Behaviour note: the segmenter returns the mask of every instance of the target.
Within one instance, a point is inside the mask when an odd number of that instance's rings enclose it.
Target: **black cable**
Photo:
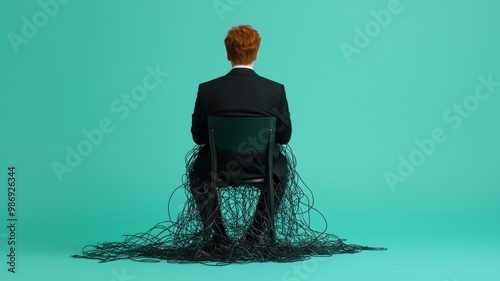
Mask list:
[[[252,229],[252,222],[260,191],[253,187],[221,188],[216,192],[228,237],[219,237],[215,235],[210,240],[206,237],[202,220],[191,192],[189,175],[193,168],[194,162],[202,146],[196,146],[186,154],[186,173],[182,177],[182,184],[173,191],[168,201],[168,220],[159,223],[143,233],[125,235],[124,242],[110,242],[85,246],[82,250],[82,254],[72,256],[76,258],[94,259],[104,262],[126,259],[142,262],[157,262],[164,260],[174,263],[201,263],[209,265],[224,265],[234,263],[263,262],[290,262],[304,260],[314,256],[327,256],[344,253],[356,253],[366,250],[386,250],[381,247],[371,247],[344,243],[345,239],[341,239],[335,235],[327,233],[327,220],[314,206],[314,195],[296,171],[296,159],[289,145],[281,145],[281,153],[288,159],[288,173],[285,181],[286,187],[274,219],[275,242],[270,237],[269,228],[261,229]],[[171,204],[174,193],[184,190],[187,199],[183,209],[174,220],[171,214]],[[313,211],[324,221],[325,226],[322,231],[313,230],[310,225]],[[248,240],[246,234],[250,229],[262,235],[256,240]],[[309,197],[303,192],[304,188],[309,192]]]

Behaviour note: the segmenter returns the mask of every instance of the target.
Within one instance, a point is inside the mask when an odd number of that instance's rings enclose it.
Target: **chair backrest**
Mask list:
[[[274,141],[276,126],[276,117],[234,117],[208,116],[208,123],[209,137],[214,131],[213,138],[217,151],[224,150],[265,150],[271,143],[274,147]]]
[[[266,164],[267,168],[266,175],[267,180],[265,181],[272,185],[273,154],[276,126],[276,117],[236,117],[208,116],[208,125],[210,149],[212,157],[212,171],[211,175],[213,186],[217,180],[218,174],[218,163],[217,156],[222,151],[228,150],[237,151],[266,151]]]

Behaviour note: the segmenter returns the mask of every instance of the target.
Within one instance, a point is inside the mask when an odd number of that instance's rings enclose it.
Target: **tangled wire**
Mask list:
[[[174,221],[169,210],[168,214],[169,220],[158,223],[146,232],[133,235],[125,235],[124,242],[106,242],[101,244],[84,246],[81,254],[72,257],[94,259],[104,262],[126,259],[143,262],[157,262],[163,260],[176,263],[190,263],[194,262],[215,265],[221,265],[235,263],[262,262],[272,261],[277,262],[290,262],[304,260],[314,256],[329,256],[342,253],[357,253],[364,250],[385,250],[385,248],[346,244],[344,240],[333,234],[326,233],[327,223],[322,214],[313,207],[315,197],[296,171],[296,160],[289,145],[280,145],[281,152],[288,160],[288,172],[285,183],[286,187],[283,197],[274,217],[274,231],[270,234],[270,228],[265,229],[259,239],[249,239],[246,235],[252,223],[260,191],[253,187],[221,188],[217,190],[222,219],[228,236],[207,238],[201,217],[190,189],[189,175],[193,168],[194,162],[202,146],[196,146],[186,154],[186,173],[183,177],[183,183],[175,189],[169,200],[169,207],[173,196],[177,191],[184,190],[187,198],[183,208]],[[318,214],[326,224],[323,231],[313,230],[310,225],[312,212]],[[308,190],[308,197],[302,187]]]

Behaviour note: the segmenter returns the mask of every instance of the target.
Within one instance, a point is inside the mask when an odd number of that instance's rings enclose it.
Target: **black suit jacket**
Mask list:
[[[284,85],[257,75],[254,70],[246,68],[234,68],[226,75],[199,85],[194,111],[192,115],[192,125],[191,130],[194,142],[198,144],[208,144],[209,139],[208,134],[207,116],[264,117],[277,117],[275,141],[282,144],[288,143],[291,137],[292,130],[289,110]],[[219,155],[219,168],[223,173],[227,162],[235,159],[240,166],[228,172],[231,176],[230,182],[235,185],[242,179],[261,177],[264,173],[264,154],[246,155],[239,153],[231,153],[224,155]],[[210,180],[211,163],[209,145],[205,145],[199,153],[194,165],[194,171],[201,179]],[[287,169],[286,158],[280,154],[277,144],[274,151],[274,168],[273,172],[279,181],[286,173]],[[234,170],[239,170],[235,175]]]

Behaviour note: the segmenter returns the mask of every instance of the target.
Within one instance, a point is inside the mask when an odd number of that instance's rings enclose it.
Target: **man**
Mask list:
[[[226,75],[199,85],[194,111],[192,115],[192,126],[191,130],[194,142],[200,145],[209,143],[207,116],[272,117],[277,117],[274,156],[274,166],[273,175],[276,193],[274,199],[277,207],[280,203],[286,185],[287,165],[287,159],[280,153],[278,144],[285,144],[289,142],[292,131],[287,99],[283,85],[260,76],[253,69],[254,63],[257,58],[261,39],[257,31],[248,25],[241,25],[230,29],[224,41],[227,53],[227,58],[231,63],[233,69]],[[203,222],[207,239],[215,238],[218,242],[226,240],[227,234],[222,222],[221,213],[218,204],[216,191],[210,187],[210,179],[211,163],[209,145],[204,145],[199,152],[190,177],[191,191],[195,200]],[[225,163],[237,161],[240,172],[236,174],[226,171],[231,176],[230,183],[237,186],[241,180],[263,176],[265,162],[262,155],[252,155],[253,159],[249,160],[248,156],[237,152],[220,157],[220,167],[226,167]],[[264,202],[264,197],[261,193],[252,224],[245,236],[245,240],[257,242],[266,227],[267,218]]]

